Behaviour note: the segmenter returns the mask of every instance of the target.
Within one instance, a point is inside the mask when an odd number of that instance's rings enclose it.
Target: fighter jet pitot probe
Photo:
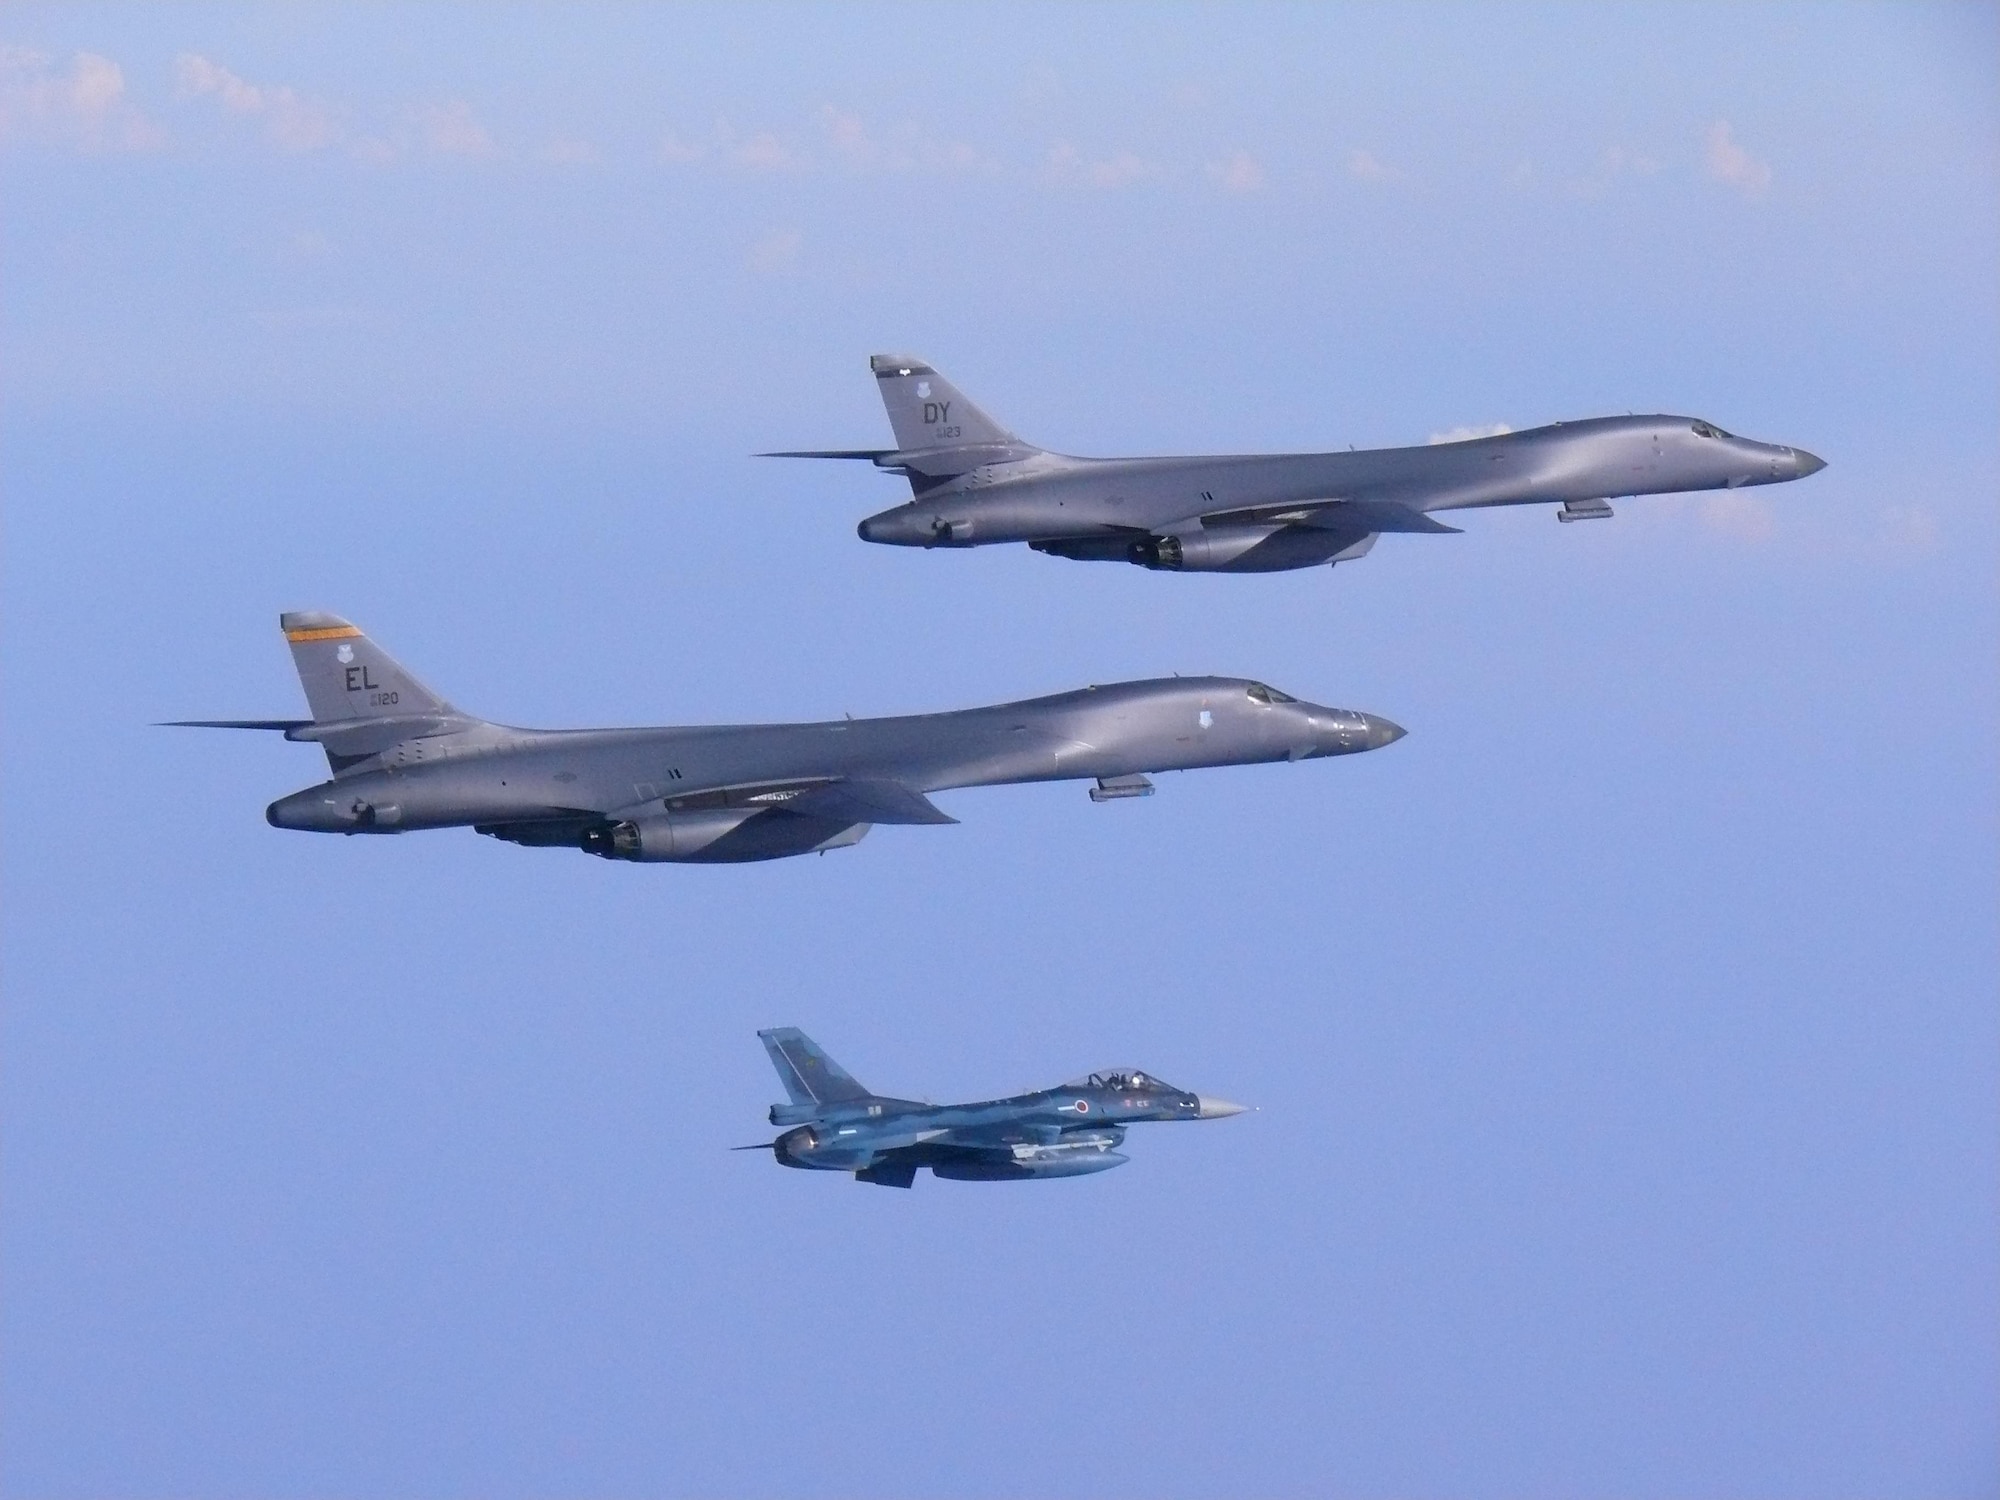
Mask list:
[[[1318,758],[1377,749],[1405,733],[1385,718],[1307,703],[1258,682],[1214,676],[1117,683],[999,706],[917,716],[794,724],[547,731],[509,728],[466,715],[426,688],[349,622],[331,614],[304,611],[280,617],[313,715],[310,719],[177,721],[185,726],[274,730],[325,749],[333,779],[271,803],[266,819],[278,828],[349,834],[378,834],[461,826],[519,845],[574,848],[616,860],[714,863],[762,860],[850,846],[874,824],[952,824],[927,794],[962,787],[1095,777],[1094,802],[1148,795],[1147,772]]]
[[[1559,521],[1610,518],[1610,498],[1767,485],[1805,477],[1826,466],[1810,452],[1735,436],[1701,419],[1663,414],[1594,418],[1470,440],[1400,448],[1306,454],[1078,459],[1029,445],[986,415],[932,367],[910,356],[876,355],[870,361],[896,437],[894,449],[791,451],[760,456],[866,460],[908,479],[914,499],[859,523],[864,541],[929,548],[1024,542],[1039,552],[1078,560],[1123,561],[1167,571],[1249,573],[1281,571],[1359,559],[1382,533],[1450,533],[1459,530],[1436,519],[1439,512],[1504,505],[1557,504]]]
[[[1130,1159],[1118,1151],[1130,1124],[1152,1121],[1211,1119],[1244,1113],[1244,1106],[1181,1090],[1136,1069],[1106,1069],[1055,1088],[987,1102],[940,1106],[872,1094],[795,1027],[759,1032],[791,1102],[770,1108],[770,1123],[788,1129],[769,1145],[735,1149],[770,1149],[781,1164],[791,1167],[850,1172],[860,1181],[909,1189],[920,1167],[941,1178],[976,1181],[1030,1180],[1081,1175],[1120,1166]]]

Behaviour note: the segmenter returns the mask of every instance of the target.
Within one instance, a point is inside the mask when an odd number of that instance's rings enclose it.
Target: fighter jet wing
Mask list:
[[[842,779],[814,787],[789,798],[780,804],[789,812],[836,821],[918,825],[956,824],[958,820],[943,812],[924,795],[894,780]]]
[[[1393,502],[1333,499],[1251,507],[1202,514],[1199,518],[1204,527],[1239,525],[1291,524],[1359,534],[1391,532],[1436,534],[1459,533],[1462,529],[1446,525],[1409,506]]]

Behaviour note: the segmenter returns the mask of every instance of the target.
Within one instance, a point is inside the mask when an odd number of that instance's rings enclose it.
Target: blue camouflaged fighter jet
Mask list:
[[[929,1168],[936,1177],[969,1181],[1007,1181],[1076,1176],[1120,1166],[1129,1159],[1118,1151],[1129,1125],[1147,1121],[1213,1119],[1243,1113],[1245,1106],[1180,1090],[1136,1069],[1111,1069],[1047,1090],[975,1104],[935,1105],[877,1095],[866,1089],[796,1027],[758,1032],[791,1099],[770,1109],[771,1124],[788,1128],[775,1141],[738,1150],[771,1150],[780,1164],[797,1168],[851,1172],[858,1181],[909,1189],[919,1168]]]

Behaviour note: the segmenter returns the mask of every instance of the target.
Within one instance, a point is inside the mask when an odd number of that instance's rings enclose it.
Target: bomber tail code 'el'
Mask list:
[[[907,356],[877,354],[870,361],[900,451],[987,445],[1023,446],[1021,440],[983,412],[944,377],[921,360]]]
[[[321,611],[285,612],[280,618],[315,724],[418,715],[455,715],[456,711],[386,654],[357,627],[338,616]]]
[[[875,1097],[799,1029],[788,1027],[759,1031],[759,1035],[794,1105],[821,1104],[866,1100]]]

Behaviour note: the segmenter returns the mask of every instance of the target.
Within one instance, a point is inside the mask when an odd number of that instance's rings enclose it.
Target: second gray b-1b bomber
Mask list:
[[[1123,1165],[1129,1158],[1118,1151],[1131,1124],[1155,1121],[1213,1119],[1244,1113],[1244,1106],[1180,1090],[1136,1069],[1108,1069],[1057,1087],[1003,1099],[956,1105],[937,1105],[876,1095],[859,1083],[796,1027],[758,1032],[791,1101],[770,1108],[770,1123],[787,1129],[771,1143],[734,1149],[771,1151],[787,1167],[850,1172],[861,1182],[909,1189],[921,1167],[941,1178],[976,1181],[1032,1180],[1083,1175]]]
[[[463,826],[518,845],[573,848],[617,860],[715,863],[763,860],[852,846],[875,824],[953,824],[927,794],[961,787],[1095,778],[1094,802],[1148,795],[1148,772],[1311,759],[1380,749],[1405,733],[1386,718],[1304,702],[1254,680],[1199,676],[1117,683],[993,707],[902,717],[789,724],[546,731],[506,727],[465,714],[422,685],[351,623],[330,613],[300,612],[280,616],[313,717],[306,719],[176,721],[180,726],[271,730],[324,748],[333,779],[272,802],[266,819],[278,828],[346,834],[379,834]]]
[[[1086,561],[1122,561],[1166,571],[1248,573],[1284,571],[1359,559],[1383,533],[1454,533],[1435,513],[1494,506],[1558,503],[1560,521],[1609,518],[1610,498],[1758,486],[1803,478],[1826,466],[1809,451],[1737,437],[1701,419],[1663,414],[1593,418],[1461,441],[1385,449],[1297,454],[1083,458],[1049,452],[1024,441],[985,414],[934,369],[914,357],[878,354],[870,360],[897,444],[893,449],[795,450],[759,456],[865,460],[908,479],[914,499],[859,523],[862,540],[893,545],[956,548],[1022,542],[1045,554]]]

